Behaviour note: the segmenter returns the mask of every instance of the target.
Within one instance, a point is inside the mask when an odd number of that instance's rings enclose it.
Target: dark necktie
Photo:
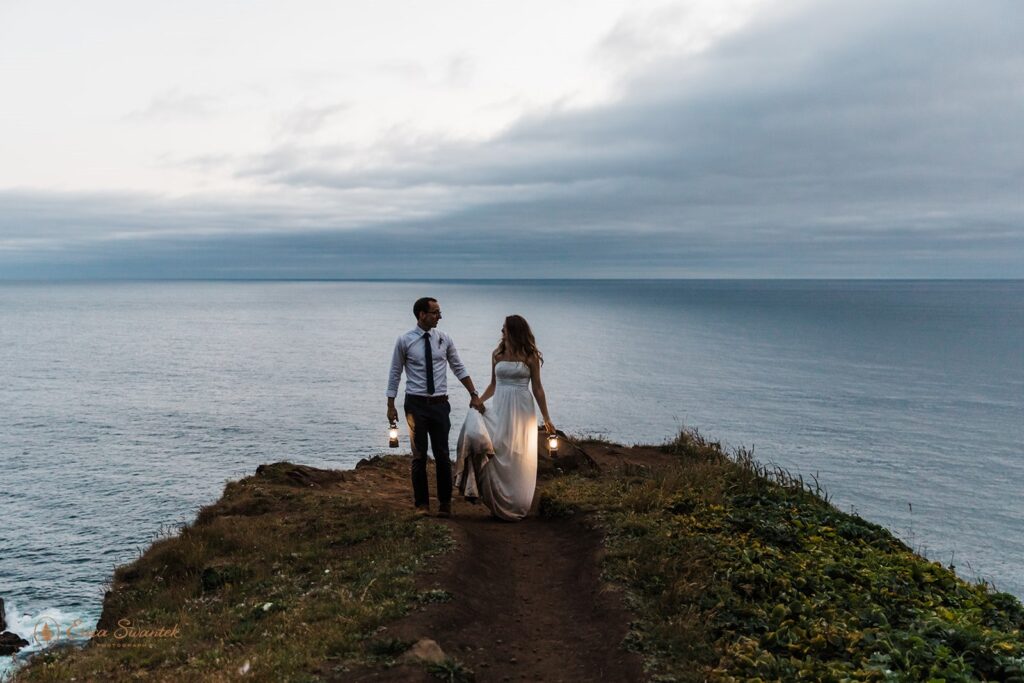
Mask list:
[[[427,386],[427,391],[429,395],[433,395],[435,390],[434,375],[432,352],[429,333],[425,333],[423,337],[425,349],[426,378]]]

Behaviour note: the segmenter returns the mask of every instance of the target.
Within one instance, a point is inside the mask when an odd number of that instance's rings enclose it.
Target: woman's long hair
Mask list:
[[[507,355],[513,358],[527,362],[535,358],[543,365],[543,356],[537,347],[534,336],[528,323],[521,315],[511,315],[505,318],[505,333],[494,352],[495,357]]]

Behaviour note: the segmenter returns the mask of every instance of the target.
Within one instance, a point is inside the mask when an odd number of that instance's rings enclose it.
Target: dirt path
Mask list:
[[[458,545],[455,551],[437,559],[433,571],[421,577],[423,588],[441,588],[452,594],[452,600],[428,606],[389,626],[381,636],[413,641],[426,637],[436,641],[446,654],[473,670],[476,681],[542,681],[551,683],[601,680],[622,682],[643,680],[640,658],[621,649],[629,618],[622,605],[621,596],[600,583],[598,562],[601,545],[599,534],[574,520],[549,521],[532,516],[519,523],[508,523],[490,518],[485,506],[457,503],[451,519],[425,518],[422,523],[448,524]],[[436,681],[420,667],[398,666],[386,670],[353,672],[343,680],[362,681]],[[407,479],[388,472],[394,494],[387,496],[398,504],[407,504]]]

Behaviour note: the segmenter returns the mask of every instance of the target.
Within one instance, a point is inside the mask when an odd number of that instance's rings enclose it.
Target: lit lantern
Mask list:
[[[392,423],[389,428],[388,432],[389,442],[389,447],[393,448],[397,448],[399,445],[399,432],[398,427],[396,423]]]
[[[558,438],[557,434],[553,433],[548,435],[547,440],[547,445],[550,457],[556,457],[558,450]]]

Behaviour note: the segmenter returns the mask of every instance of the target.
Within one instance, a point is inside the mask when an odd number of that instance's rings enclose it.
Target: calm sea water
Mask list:
[[[385,381],[394,337],[414,325],[410,303],[421,294],[439,298],[444,314],[441,327],[452,334],[479,387],[487,384],[489,353],[509,312],[528,317],[547,360],[544,377],[553,419],[565,431],[601,435],[620,442],[662,442],[687,424],[732,446],[752,446],[759,458],[820,479],[838,506],[885,525],[933,559],[955,564],[964,577],[990,580],[998,589],[1024,594],[1024,281],[544,281],[540,282],[163,282],[0,285],[0,589],[15,629],[29,636],[40,616],[95,621],[112,567],[131,559],[157,535],[192,518],[199,507],[218,499],[225,481],[251,474],[260,463],[284,460],[344,469],[385,446]],[[463,390],[452,378],[456,425],[467,411]]]

